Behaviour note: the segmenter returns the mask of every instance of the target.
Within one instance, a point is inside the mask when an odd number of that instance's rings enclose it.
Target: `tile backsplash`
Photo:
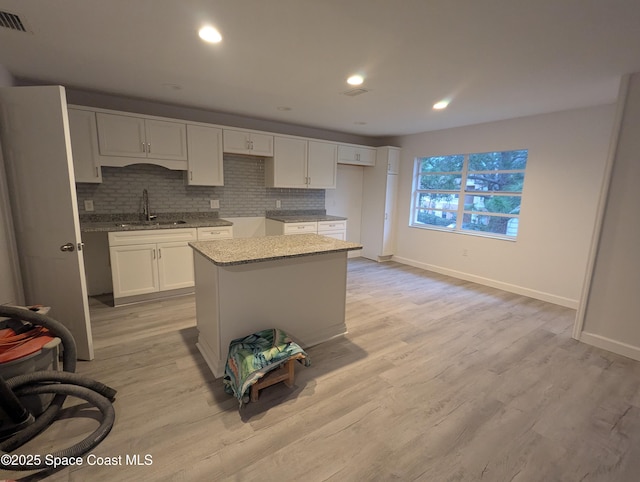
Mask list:
[[[220,217],[241,217],[264,216],[266,210],[276,210],[276,200],[281,200],[281,209],[325,209],[325,191],[320,189],[290,189],[265,187],[265,159],[241,156],[224,155],[224,186],[209,187],[201,186],[187,186],[185,180],[186,172],[170,170],[159,166],[147,164],[137,164],[125,167],[102,167],[103,182],[99,184],[80,183],[76,185],[76,189],[80,214],[87,214],[84,208],[84,200],[93,200],[95,214],[117,214],[140,213],[142,209],[142,191],[146,188],[149,194],[150,210],[152,214],[179,212],[218,212]],[[220,208],[215,210],[210,207],[210,200],[219,200]]]

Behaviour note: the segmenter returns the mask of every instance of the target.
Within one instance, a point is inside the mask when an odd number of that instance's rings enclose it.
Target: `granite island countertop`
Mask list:
[[[227,266],[298,257],[337,252],[343,252],[362,249],[362,244],[344,241],[315,234],[297,234],[295,235],[284,235],[209,241],[189,242],[191,247],[218,266]]]

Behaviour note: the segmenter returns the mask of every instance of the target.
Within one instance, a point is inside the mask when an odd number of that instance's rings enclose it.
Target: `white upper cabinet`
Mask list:
[[[270,187],[301,188],[307,188],[307,141],[302,139],[275,136],[274,141],[274,155],[272,159],[267,159],[265,167],[265,171],[266,185]]]
[[[188,162],[187,185],[210,186],[220,186],[224,185],[223,166],[222,137],[222,129],[213,127],[198,125],[187,124]]]
[[[363,146],[340,144],[338,147],[338,163],[345,164],[349,164],[369,166],[374,166],[376,161],[376,148],[372,148]]]
[[[333,143],[310,140],[308,142],[308,162],[307,166],[308,187],[313,188],[319,188],[332,189],[336,188],[337,166],[337,157],[338,145]]]
[[[224,152],[231,153],[270,157],[274,155],[274,136],[247,131],[224,129],[223,136],[223,148]]]
[[[387,174],[399,174],[400,160],[400,149],[389,149],[387,159]]]
[[[69,108],[68,113],[71,141],[73,161],[75,182],[94,183],[98,183],[102,182],[101,168],[98,158],[98,154],[97,135],[95,113],[90,111]]]
[[[265,175],[267,187],[296,188],[310,188],[323,189],[336,187],[337,153],[337,145],[327,142],[322,142],[298,138],[274,136],[274,157],[266,160]]]
[[[131,116],[98,112],[96,115],[100,155],[105,156],[136,158],[146,158],[183,161],[187,160],[186,125],[182,123]]]

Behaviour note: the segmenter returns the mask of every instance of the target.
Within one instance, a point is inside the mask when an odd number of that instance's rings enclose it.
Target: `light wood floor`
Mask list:
[[[96,350],[96,360],[79,364],[79,371],[118,389],[116,424],[108,438],[92,452],[99,456],[152,455],[152,466],[87,466],[68,468],[51,475],[48,480],[97,481],[151,480],[324,481],[605,481],[640,481],[640,363],[571,340],[574,311],[558,306],[393,263],[379,264],[362,259],[349,260],[347,311],[348,336],[310,348],[311,368],[296,366],[296,385],[289,390],[283,383],[263,390],[259,401],[239,410],[236,400],[223,392],[221,380],[214,379],[194,345],[197,337],[193,296],[116,308],[94,301],[91,308]],[[77,409],[76,418],[59,421],[23,451],[44,453],[67,445],[98,425],[87,410]]]

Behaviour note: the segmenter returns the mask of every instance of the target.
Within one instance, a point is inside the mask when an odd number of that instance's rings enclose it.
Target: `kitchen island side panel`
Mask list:
[[[220,345],[220,329],[218,279],[218,267],[214,265],[200,253],[194,251],[195,292],[196,300],[196,312],[197,326],[199,334],[198,341],[196,345],[212,372],[218,377],[224,372],[224,361],[221,367],[219,362],[224,356],[226,360],[226,350],[223,355]]]
[[[346,333],[345,315],[347,264],[347,252],[335,252],[306,256],[228,266],[217,266],[199,254],[196,258],[196,300],[200,349],[211,347],[211,355],[216,356],[214,344],[219,343],[218,359],[207,361],[216,378],[223,375],[230,341],[267,328],[279,328],[290,334],[293,339],[303,347],[308,347],[331,339]],[[201,279],[205,280],[202,286],[198,286]],[[201,277],[200,272],[208,273]],[[209,292],[212,288],[216,293]]]

